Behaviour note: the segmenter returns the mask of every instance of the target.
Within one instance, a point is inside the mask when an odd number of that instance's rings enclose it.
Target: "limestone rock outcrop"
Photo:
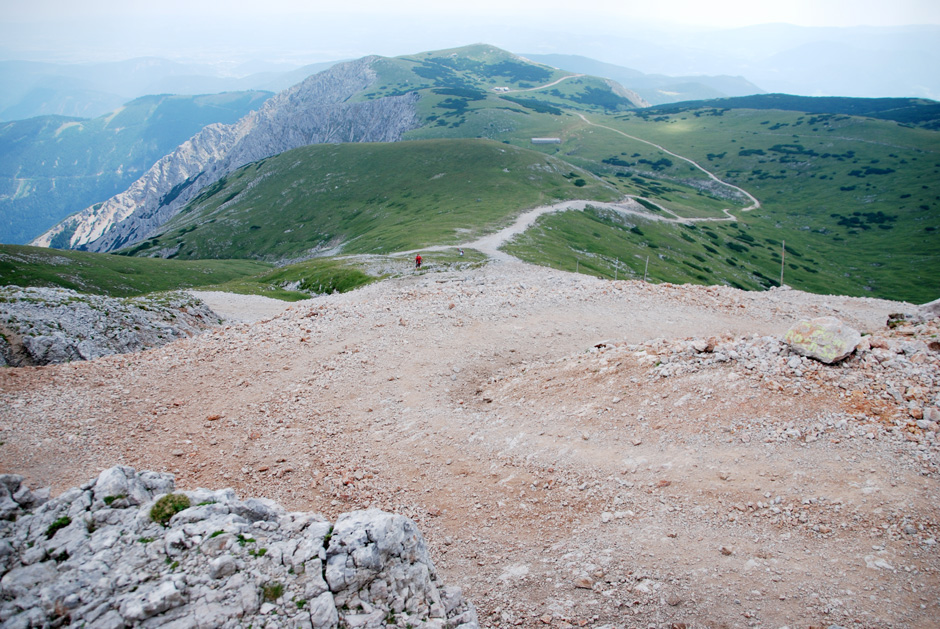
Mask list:
[[[61,288],[26,288],[8,286],[0,288],[0,366],[33,366],[94,359],[102,356],[145,350],[197,334],[220,323],[219,317],[201,301],[184,293],[170,293],[123,299],[84,294]]]
[[[926,319],[936,318],[940,318],[940,298],[931,302],[921,305],[918,309],[919,313]]]
[[[435,571],[423,537],[411,519],[373,509],[342,514],[334,525],[313,513],[289,512],[265,499],[238,500],[231,489],[174,492],[173,476],[119,466],[103,471],[98,478],[48,501],[48,495],[27,490],[18,475],[0,475],[0,506],[8,518],[0,522],[0,623],[5,627],[55,626],[122,627],[126,626],[187,628],[206,627],[409,627],[433,629],[477,629],[476,612],[456,587],[444,587]]]

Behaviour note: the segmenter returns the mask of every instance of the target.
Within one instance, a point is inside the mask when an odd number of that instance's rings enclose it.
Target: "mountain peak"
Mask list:
[[[371,56],[335,65],[270,98],[259,110],[230,125],[211,125],[159,161],[125,192],[76,214],[32,242],[38,246],[62,245],[94,251],[110,251],[144,240],[205,188],[242,166],[309,143],[392,142],[403,139],[404,134],[423,125],[457,127],[464,123],[472,103],[482,102],[497,111],[505,111],[510,104],[518,106],[514,115],[558,115],[562,109],[546,101],[558,102],[566,107],[618,111],[648,104],[632,92],[612,82],[553,69],[487,44],[473,45],[394,58]],[[441,113],[419,115],[418,102]],[[512,97],[508,92],[528,92]]]
[[[377,57],[367,57],[342,64],[310,77],[270,99],[261,109],[230,125],[210,125],[158,162],[126,191],[101,204],[93,206],[66,220],[33,241],[38,246],[50,246],[54,240],[67,240],[70,247],[98,251],[109,251],[140,241],[174,215],[204,187],[217,181],[240,166],[304,145],[325,142],[395,141],[417,124],[414,94],[396,95],[375,101],[353,102],[352,97],[372,84],[377,76],[372,66]]]

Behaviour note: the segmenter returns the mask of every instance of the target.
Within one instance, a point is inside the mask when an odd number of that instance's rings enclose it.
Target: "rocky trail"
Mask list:
[[[607,281],[506,261],[465,272],[422,273],[266,311],[256,310],[268,302],[215,295],[205,298],[228,324],[154,350],[56,366],[0,370],[0,471],[24,474],[30,487],[51,485],[55,494],[116,464],[173,473],[180,489],[233,487],[239,496],[265,496],[292,510],[317,511],[327,517],[371,506],[413,518],[426,537],[437,571],[477,606],[482,627],[798,626],[933,627],[940,603],[938,552],[938,329],[935,321],[885,327],[889,313],[914,309],[909,304],[777,290],[754,294],[730,288]],[[779,339],[799,319],[832,315],[866,334],[856,355],[831,367],[794,353]]]
[[[527,230],[544,214],[568,211],[580,211],[590,207],[612,210],[621,214],[636,216],[648,221],[686,224],[714,222],[737,221],[736,217],[729,208],[722,209],[723,217],[690,218],[681,216],[654,200],[638,196],[627,196],[617,203],[578,200],[566,201],[530,209],[519,214],[510,225],[475,240],[456,245],[432,246],[419,249],[398,252],[392,255],[401,256],[430,251],[438,251],[455,248],[476,249],[486,254],[491,260],[504,262],[516,259],[499,248],[508,241]],[[751,203],[746,207],[738,208],[742,212],[747,212],[761,207],[759,200],[746,190],[723,180],[693,160],[673,152],[655,143],[625,133],[619,130],[592,122],[582,114],[577,114],[586,124],[608,130],[632,140],[652,146],[664,153],[688,163],[708,176],[712,181],[747,199]],[[636,199],[654,206],[671,217],[653,214]],[[547,85],[532,89],[544,89]]]
[[[452,250],[456,248],[471,249],[485,253],[490,262],[507,262],[518,261],[515,257],[500,248],[508,242],[534,225],[538,218],[546,214],[568,211],[581,211],[589,207],[612,210],[622,214],[635,215],[650,221],[677,222],[685,219],[672,219],[652,214],[637,202],[628,197],[617,203],[577,200],[566,201],[544,206],[540,206],[523,211],[509,225],[471,241],[453,245],[437,245],[418,249],[395,252],[391,256],[410,256],[421,252]]]

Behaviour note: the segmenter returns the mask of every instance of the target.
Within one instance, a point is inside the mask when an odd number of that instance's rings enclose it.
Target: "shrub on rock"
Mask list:
[[[174,515],[190,507],[190,501],[187,496],[180,494],[168,494],[161,497],[153,506],[150,511],[150,516],[153,521],[162,525],[166,526]]]

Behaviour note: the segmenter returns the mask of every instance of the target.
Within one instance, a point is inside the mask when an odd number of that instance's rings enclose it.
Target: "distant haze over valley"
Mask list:
[[[617,28],[598,18],[590,27],[576,15],[562,33],[557,25],[542,24],[537,16],[517,24],[477,25],[475,18],[430,24],[415,15],[351,21],[327,14],[312,30],[300,22],[281,21],[268,25],[264,17],[253,24],[251,34],[221,18],[218,33],[176,20],[149,46],[145,37],[136,43],[114,35],[77,39],[75,24],[62,25],[53,20],[42,25],[42,36],[26,42],[12,19],[0,28],[0,121],[46,114],[94,117],[139,96],[159,93],[198,94],[251,89],[279,91],[336,62],[373,54],[394,56],[482,41],[547,63],[550,57],[578,57],[606,67],[613,79],[642,94],[652,77],[663,86],[701,83],[716,93],[692,95],[691,99],[775,92],[812,96],[913,97],[940,99],[940,25],[827,28],[768,24],[729,29],[651,26],[631,23],[629,28]],[[684,99],[684,90],[664,89],[662,98],[646,99],[655,104]],[[159,16],[148,27],[155,28],[162,22]],[[87,26],[92,34],[101,25]]]

